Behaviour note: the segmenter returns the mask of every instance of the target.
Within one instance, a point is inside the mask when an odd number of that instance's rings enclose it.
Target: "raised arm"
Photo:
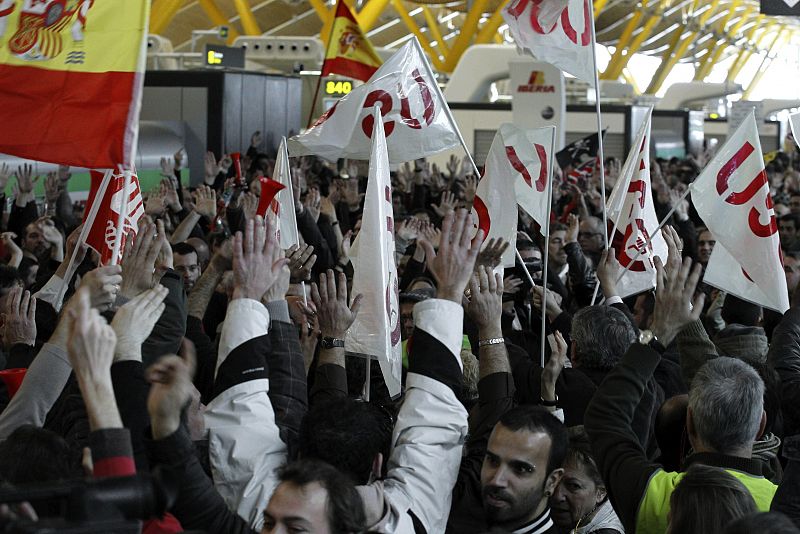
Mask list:
[[[286,446],[280,437],[269,395],[268,337],[269,313],[260,300],[279,277],[286,264],[270,224],[259,217],[246,223],[246,234],[237,233],[234,242],[234,292],[221,332],[213,399],[206,408],[205,421],[209,434],[209,454],[216,487],[230,508],[248,521],[253,528],[259,529],[263,522],[262,511],[276,485],[275,470],[287,460]]]
[[[388,474],[384,484],[387,497],[396,516],[385,518],[387,526],[410,525],[410,519],[422,526],[426,532],[443,532],[449,515],[452,489],[457,477],[467,430],[467,412],[456,397],[455,390],[460,387],[462,372],[460,354],[463,318],[462,296],[471,275],[484,236],[481,230],[474,239],[470,239],[471,227],[466,210],[459,210],[458,214],[448,213],[443,222],[442,241],[437,254],[429,242],[423,241],[430,268],[438,284],[438,298],[418,303],[414,309],[415,330],[404,399],[393,434]]]
[[[601,474],[608,485],[614,508],[627,529],[634,532],[640,503],[645,494],[650,477],[661,467],[649,462],[633,428],[634,414],[645,396],[646,389],[661,358],[657,351],[646,345],[634,343],[617,366],[606,377],[599,387],[587,409],[584,421]],[[698,264],[692,270],[692,262],[688,258],[681,264],[679,259],[670,261],[667,269],[656,257],[657,289],[652,331],[660,343],[668,345],[685,325],[699,318],[703,308],[704,294],[693,300],[694,292],[702,271]]]

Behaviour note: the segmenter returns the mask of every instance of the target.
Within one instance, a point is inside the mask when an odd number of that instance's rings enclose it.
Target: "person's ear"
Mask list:
[[[549,497],[553,495],[564,474],[564,468],[559,468],[552,471],[548,476],[545,482],[545,494]]]
[[[763,435],[766,427],[767,421],[767,417],[766,412],[762,410],[762,414],[761,418],[757,435],[755,436],[755,440],[756,440],[760,439]]]

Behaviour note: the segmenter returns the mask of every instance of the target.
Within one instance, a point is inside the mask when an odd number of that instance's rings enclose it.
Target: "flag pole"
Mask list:
[[[74,248],[67,267],[64,280],[63,280],[56,299],[54,307],[58,311],[60,308],[68,286],[77,269],[75,264],[79,249],[85,243],[92,225],[94,224],[101,203],[110,182],[112,174],[111,169],[106,171],[93,201]]]
[[[462,134],[440,89],[426,55],[425,55],[417,38],[413,35],[412,41],[424,64],[427,73],[433,85],[433,88],[442,104],[443,110],[451,126],[456,133],[460,143],[474,170],[476,178],[480,178],[481,174],[474,160],[470,151],[467,146]]]
[[[331,23],[331,26],[329,34],[329,38],[326,44],[325,56],[326,56],[321,67],[320,74],[318,78],[311,107],[310,109],[309,116],[307,123],[307,129],[311,127],[315,108],[318,98],[319,91],[324,71],[325,73],[325,65],[327,61],[327,53],[330,46],[336,24],[335,23],[336,14],[338,10],[339,4],[342,0],[337,0],[333,15],[334,19]]]
[[[548,194],[548,209],[545,223],[544,256],[543,269],[542,290],[542,318],[541,322],[540,359],[541,368],[544,369],[545,363],[546,320],[547,285],[548,273],[549,251],[550,223],[550,216],[552,209],[553,158],[549,161],[547,196]],[[555,126],[551,126],[551,149],[550,154],[554,156],[556,130]]]
[[[603,199],[602,211],[603,223],[603,228],[607,229],[606,197],[604,159],[604,150],[600,96],[600,91],[599,78],[597,66],[596,43],[596,35],[593,0],[585,0],[590,6],[591,42],[592,59],[593,63],[595,97],[596,101],[596,116],[598,136],[598,154],[600,161],[601,194]],[[605,249],[608,250],[609,246],[608,234],[604,232],[604,237]]]
[[[117,265],[119,262],[119,256],[125,232],[125,223],[128,211],[129,195],[129,186],[132,179],[132,171],[129,169],[122,172],[123,178],[122,196],[120,204],[120,211],[117,220],[117,232],[112,250],[111,265]]]

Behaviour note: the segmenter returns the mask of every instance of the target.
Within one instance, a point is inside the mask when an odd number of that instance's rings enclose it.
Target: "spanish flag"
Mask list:
[[[138,125],[145,61],[146,42],[150,0],[99,1],[95,0],[0,0],[0,138],[0,152],[30,159],[90,168],[115,168],[116,164],[132,165],[138,136]]]
[[[339,74],[364,81],[368,81],[372,75],[381,65],[382,61],[361,29],[352,13],[343,0],[338,0],[330,37],[322,69],[321,76],[326,76],[330,74]]]

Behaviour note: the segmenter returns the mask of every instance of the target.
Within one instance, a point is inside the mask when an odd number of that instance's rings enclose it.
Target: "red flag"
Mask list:
[[[117,226],[118,217],[122,204],[124,178],[122,173],[112,175],[110,182],[102,198],[96,215],[93,221],[87,220],[105,173],[97,171],[91,171],[91,184],[83,221],[90,229],[85,243],[100,254],[102,264],[108,264],[112,258],[114,243],[118,231]],[[133,173],[129,191],[127,206],[127,213],[124,219],[122,243],[118,260],[121,259],[126,239],[135,237],[138,229],[138,221],[144,213],[144,205],[137,176]]]
[[[286,187],[284,185],[276,181],[266,177],[261,177],[260,180],[261,186],[261,190],[258,208],[257,209],[257,215],[265,217],[268,209],[269,208],[278,192],[279,192]]]

